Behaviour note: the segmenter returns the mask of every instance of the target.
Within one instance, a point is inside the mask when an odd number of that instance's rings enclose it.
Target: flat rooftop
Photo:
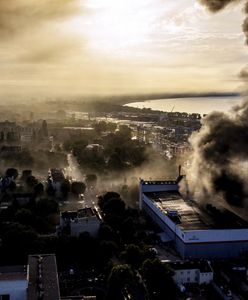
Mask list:
[[[169,264],[172,268],[173,269],[177,271],[180,270],[187,270],[198,269],[201,271],[199,272],[206,273],[213,272],[213,271],[210,266],[210,265],[207,261],[203,260],[201,261],[182,261],[170,262]]]
[[[87,207],[87,208],[80,209],[76,211],[66,211],[61,213],[61,217],[64,219],[69,219],[73,220],[79,218],[88,218],[96,216],[98,216],[97,212],[92,208],[91,207]]]
[[[29,271],[29,275],[28,296],[27,300],[51,300],[51,299],[55,300],[59,300],[60,298],[59,285],[58,281],[57,270],[56,259],[54,254],[43,254],[41,255],[29,255],[28,261]]]
[[[194,201],[190,200],[185,200],[182,196],[178,191],[164,191],[162,192],[145,192],[144,194],[166,215],[176,224],[184,231],[189,230],[221,229],[239,229],[248,228],[248,222],[244,220],[232,212],[226,209],[221,207],[216,208],[210,204],[206,205],[206,209],[197,205]]]

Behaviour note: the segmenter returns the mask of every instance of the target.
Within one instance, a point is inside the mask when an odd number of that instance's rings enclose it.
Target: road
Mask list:
[[[71,153],[67,155],[68,166],[65,171],[67,176],[71,177],[73,181],[83,181],[85,180],[85,176],[81,173],[79,166],[79,165],[75,156]]]
[[[72,198],[67,201],[64,202],[61,208],[62,211],[69,210],[75,210],[86,207],[92,207],[97,208],[97,191],[96,187],[92,186],[87,186],[85,193],[78,199],[72,199]],[[82,174],[79,165],[75,156],[71,153],[67,155],[68,166],[65,171],[66,176],[70,177],[73,181],[81,181],[85,182],[85,174]]]

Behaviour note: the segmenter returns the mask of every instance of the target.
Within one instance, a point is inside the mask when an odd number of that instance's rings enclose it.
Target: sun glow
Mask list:
[[[131,48],[142,43],[145,43],[149,36],[152,30],[152,24],[153,20],[150,8],[151,8],[151,0],[138,0],[87,0],[82,3],[88,10],[87,16],[78,16],[71,20],[69,24],[70,28],[76,33],[81,33],[87,37],[90,47],[103,51],[104,50],[108,51],[110,50]],[[157,2],[160,0],[156,0],[153,2]],[[155,4],[153,8],[157,8]]]

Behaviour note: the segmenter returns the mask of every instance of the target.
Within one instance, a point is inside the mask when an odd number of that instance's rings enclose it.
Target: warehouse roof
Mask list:
[[[165,191],[161,192],[148,192],[144,193],[159,209],[177,225],[184,230],[193,230],[216,229],[235,229],[248,228],[248,222],[244,220],[232,212],[220,206],[217,208],[209,204],[204,207],[198,205],[195,201],[184,199],[182,195],[177,191]]]

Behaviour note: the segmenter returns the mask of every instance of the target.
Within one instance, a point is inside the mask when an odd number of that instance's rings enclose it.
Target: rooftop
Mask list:
[[[60,300],[59,286],[57,274],[57,268],[55,255],[51,254],[45,255],[30,255],[28,259],[29,271],[28,300],[52,300],[50,299],[56,300]]]
[[[147,181],[141,180],[141,184],[144,185],[175,185],[179,182],[175,180],[163,181]]]
[[[146,192],[145,195],[165,214],[176,224],[183,230],[193,230],[216,229],[237,229],[248,228],[248,222],[242,219],[236,215],[232,212],[222,207],[216,208],[210,204],[206,205],[206,209],[198,205],[194,201],[190,200],[185,200],[182,196],[178,191],[164,191],[162,192]]]
[[[70,296],[68,297],[62,297],[61,300],[96,300],[96,296]]]
[[[202,261],[181,261],[171,262],[169,263],[172,269],[175,270],[186,270],[199,269],[201,273],[204,273],[213,272],[211,267],[208,261],[204,260],[200,260]]]
[[[87,208],[80,209],[76,211],[66,211],[61,213],[61,217],[64,219],[67,219],[86,218],[97,216],[99,215],[97,213],[93,208],[89,207],[85,207]]]

